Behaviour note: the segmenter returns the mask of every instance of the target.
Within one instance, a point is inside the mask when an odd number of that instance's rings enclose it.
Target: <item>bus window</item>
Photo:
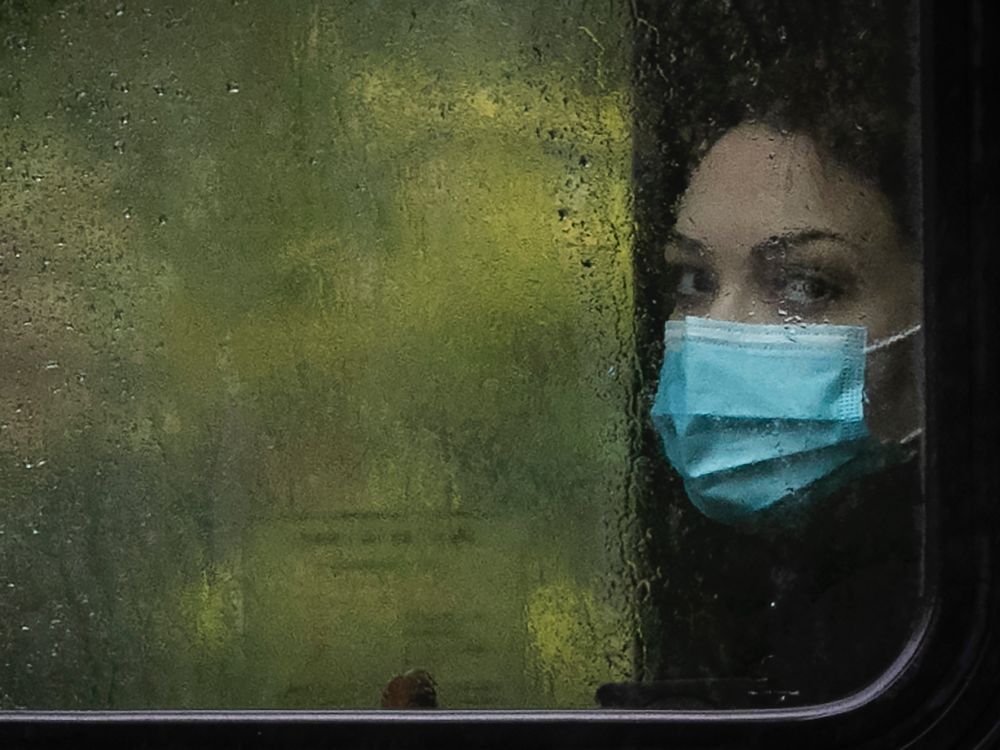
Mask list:
[[[805,8],[783,2],[509,3],[135,2],[3,2],[0,95],[0,702],[2,710],[247,709],[742,709],[814,706],[864,689],[897,658],[926,608],[920,194],[915,7],[902,0]]]

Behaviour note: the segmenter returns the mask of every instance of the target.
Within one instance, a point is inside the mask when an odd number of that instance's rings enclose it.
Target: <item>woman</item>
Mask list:
[[[762,124],[741,124],[721,137],[698,167],[680,203],[676,226],[664,252],[677,303],[667,327],[667,346],[652,415],[669,461],[683,479],[687,497],[705,516],[737,530],[734,536],[716,528],[727,549],[703,575],[716,596],[738,587],[748,602],[728,613],[743,631],[738,637],[760,647],[768,666],[752,665],[777,688],[818,700],[858,689],[900,651],[909,617],[916,613],[916,531],[913,518],[920,506],[915,471],[921,416],[916,357],[920,320],[919,267],[894,218],[889,200],[875,184],[838,161],[805,132],[782,132]]]
[[[884,32],[905,9],[903,2],[876,3],[843,18],[781,19],[782,4],[735,2],[722,12],[707,3],[667,4],[645,18],[657,48],[645,51],[647,65],[666,72],[639,80],[653,127],[639,120],[637,182],[642,245],[662,256],[662,268],[640,274],[640,328],[658,329],[664,350],[653,349],[642,392],[654,428],[644,450],[654,456],[640,517],[646,527],[648,569],[640,684],[605,686],[597,693],[602,705],[662,707],[784,705],[832,700],[864,688],[900,654],[920,610],[922,529],[918,463],[920,435],[920,276],[907,145],[905,40]],[[766,17],[769,25],[757,29],[748,19]]]
[[[684,478],[688,494],[704,513],[724,522],[753,522],[779,508],[802,515],[813,498],[832,493],[834,480],[892,460],[919,435],[920,413],[912,352],[904,345],[919,332],[920,270],[893,217],[890,202],[874,183],[839,162],[807,134],[783,132],[766,125],[746,123],[726,133],[702,161],[684,195],[665,254],[676,304],[668,329],[667,351],[652,415],[672,464]]]

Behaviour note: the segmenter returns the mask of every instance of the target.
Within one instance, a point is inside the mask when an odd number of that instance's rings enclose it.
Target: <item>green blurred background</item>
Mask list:
[[[267,708],[375,707],[390,676],[416,666],[432,672],[444,707],[589,707],[597,684],[630,676],[635,620],[632,610],[629,386],[634,369],[631,265],[629,27],[628,3],[457,0],[449,2],[275,0],[18,2],[1,2],[0,178],[0,708],[260,707]]]

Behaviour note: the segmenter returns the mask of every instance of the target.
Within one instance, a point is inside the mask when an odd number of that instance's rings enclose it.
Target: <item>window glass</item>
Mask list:
[[[818,703],[863,688],[898,655],[922,606],[920,257],[913,9],[903,2],[846,2],[808,12],[776,2],[601,3],[467,0],[452,3],[48,0],[0,6],[0,709],[261,708],[730,708]]]
[[[3,3],[2,163],[0,409],[0,703],[6,708],[257,707],[265,708],[378,707],[391,677],[418,668],[432,675],[442,707],[592,706],[595,685],[631,676],[631,625],[625,590],[631,341],[630,39],[626,9],[576,3],[234,2],[59,2]]]

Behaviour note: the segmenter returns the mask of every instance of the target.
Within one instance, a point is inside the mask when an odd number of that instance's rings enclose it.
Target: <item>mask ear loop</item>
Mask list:
[[[921,330],[922,324],[916,324],[898,333],[885,338],[866,347],[864,350],[866,354],[885,348],[908,338]]]
[[[866,347],[863,351],[867,354],[881,350],[906,339],[914,335],[922,329],[922,324],[916,324],[900,332],[880,340]],[[899,440],[899,445],[906,445],[921,436],[923,432],[923,428],[918,428]]]

